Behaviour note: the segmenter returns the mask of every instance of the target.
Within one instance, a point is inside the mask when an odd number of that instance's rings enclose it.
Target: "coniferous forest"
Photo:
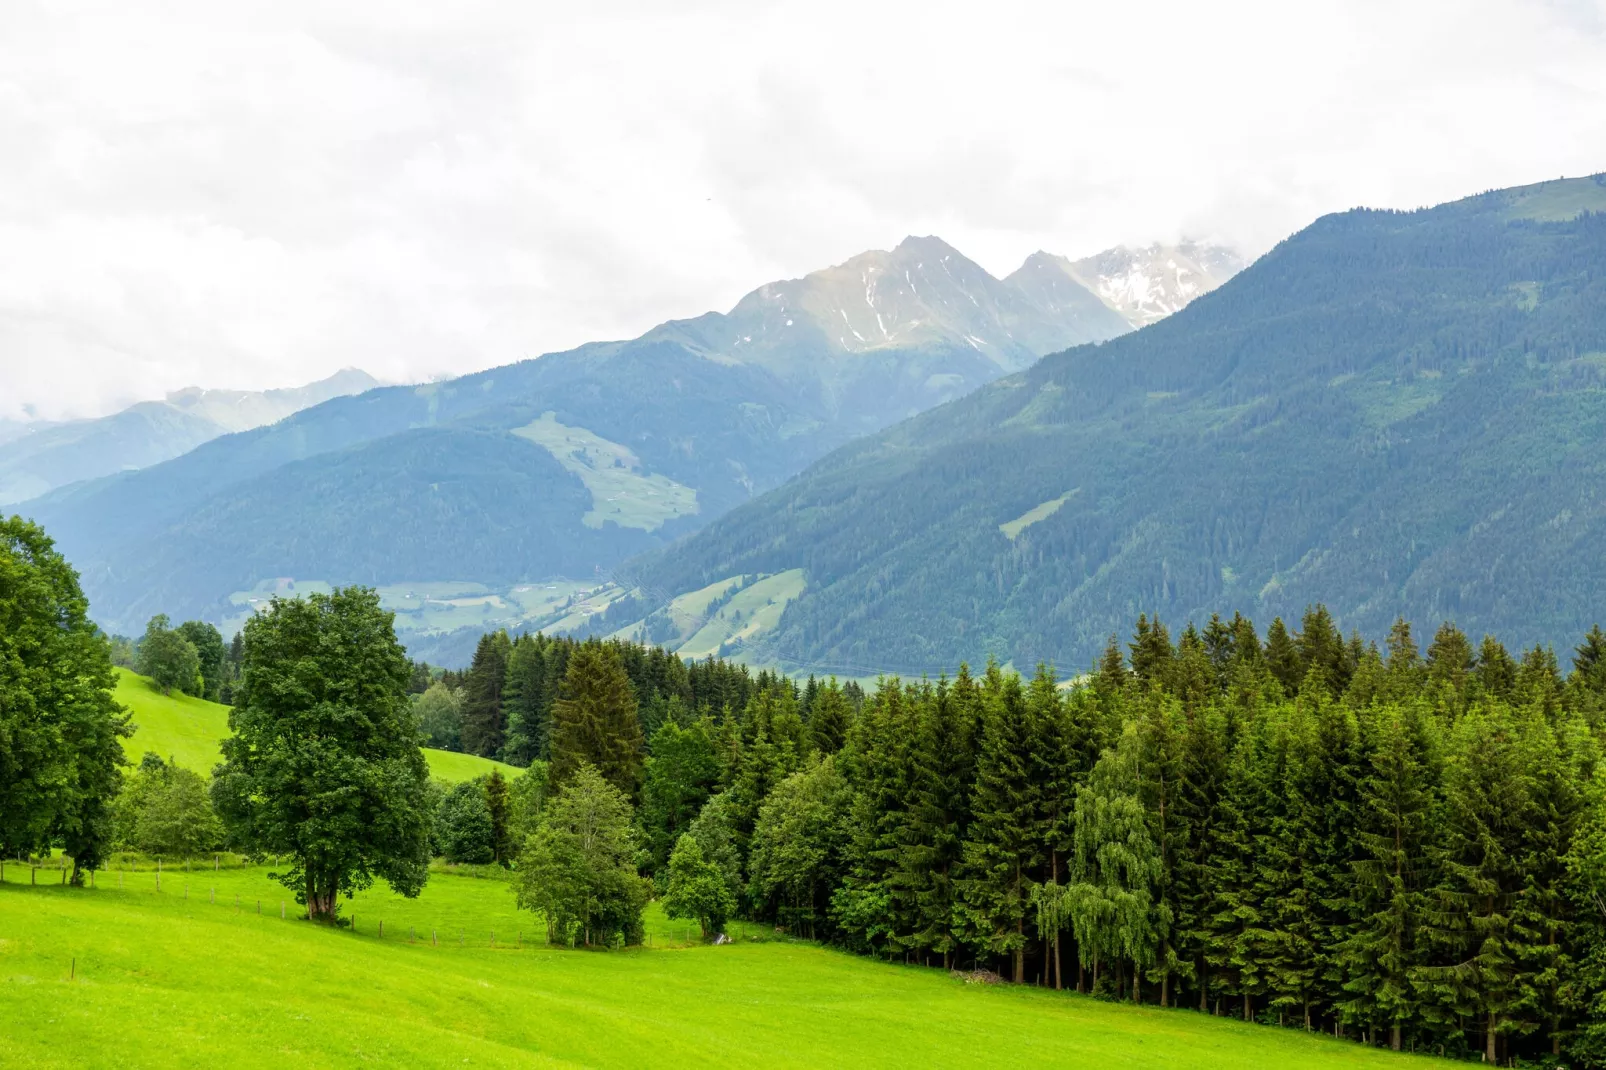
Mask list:
[[[1319,605],[1292,630],[1276,619],[1263,635],[1241,617],[1170,635],[1165,625],[1141,616],[1129,641],[1112,640],[1093,672],[1065,682],[1044,666],[1028,679],[994,665],[935,680],[882,679],[871,691],[811,679],[805,684],[723,662],[684,663],[662,651],[613,642],[488,635],[462,688],[464,738],[499,740],[503,757],[554,765],[588,761],[636,803],[637,865],[664,890],[684,849],[719,872],[736,911],[787,931],[895,961],[1000,974],[1003,979],[1349,1037],[1373,1045],[1498,1061],[1570,1054],[1575,1065],[1606,1065],[1606,784],[1593,775],[1606,734],[1606,634],[1592,629],[1563,665],[1549,648],[1510,652],[1491,636],[1475,643],[1449,623],[1420,639],[1403,620],[1379,643],[1344,637]],[[498,707],[485,680],[499,671],[504,682]]]

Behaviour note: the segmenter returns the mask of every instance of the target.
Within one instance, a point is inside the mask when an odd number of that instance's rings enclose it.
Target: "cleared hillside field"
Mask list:
[[[378,888],[346,906],[359,931],[330,931],[279,917],[280,888],[260,870],[166,873],[158,895],[152,873],[99,873],[94,890],[27,884],[28,872],[12,864],[0,889],[0,1064],[22,1066],[448,1065],[650,1067],[703,1066],[964,1066],[975,1065],[1324,1068],[1430,1065],[1426,1059],[1373,1050],[1321,1036],[1010,986],[967,985],[939,970],[887,965],[806,944],[739,940],[727,947],[679,947],[687,926],[649,910],[650,949],[590,953],[535,946],[533,916],[514,911],[504,882],[436,873],[420,898],[409,902]]]
[[[228,735],[228,707],[183,694],[164,695],[150,680],[124,668],[117,668],[116,700],[130,710],[136,734],[123,740],[124,751],[134,763],[147,751],[207,775],[220,760],[219,742]],[[454,782],[470,780],[499,767],[508,778],[523,772],[515,767],[476,756],[424,748],[424,752],[432,776]]]

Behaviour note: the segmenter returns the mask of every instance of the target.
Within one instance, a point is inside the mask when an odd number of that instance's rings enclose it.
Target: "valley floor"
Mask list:
[[[1068,994],[998,985],[970,985],[940,970],[888,965],[803,943],[761,941],[758,926],[737,928],[735,944],[687,947],[688,925],[649,910],[650,948],[613,952],[548,949],[532,916],[515,910],[504,881],[437,872],[419,900],[408,901],[378,887],[344,906],[358,930],[330,931],[294,920],[296,909],[265,869],[166,871],[157,893],[154,873],[99,873],[94,889],[63,888],[55,871],[31,872],[10,861],[0,885],[0,1066],[490,1065],[659,1066],[966,1066],[978,1063],[1056,1067],[1363,1067],[1414,1064],[1418,1060],[1323,1037],[1175,1011],[1114,1005]]]

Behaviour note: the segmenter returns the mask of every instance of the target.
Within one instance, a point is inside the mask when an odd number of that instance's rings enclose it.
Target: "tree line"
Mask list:
[[[651,734],[642,768],[614,766],[613,779],[638,800],[639,865],[673,899],[677,858],[685,851],[720,873],[735,911],[873,955],[947,967],[996,970],[1014,980],[1348,1036],[1370,1043],[1501,1061],[1569,1055],[1581,1065],[1606,1065],[1606,784],[1596,773],[1606,729],[1606,634],[1594,628],[1577,648],[1567,675],[1545,647],[1514,656],[1492,637],[1477,644],[1446,623],[1422,653],[1408,623],[1397,622],[1382,647],[1342,635],[1319,605],[1293,631],[1276,619],[1263,638],[1243,617],[1187,628],[1174,643],[1165,625],[1142,616],[1125,647],[1112,641],[1095,670],[1066,687],[1044,666],[1029,680],[995,666],[934,681],[884,680],[859,703],[834,684],[768,678],[742,708],[706,706],[666,720]],[[594,646],[623,675],[608,643]]]
[[[1131,1000],[1497,1062],[1568,1057],[1574,1065],[1606,1066],[1606,779],[1596,775],[1606,731],[1606,634],[1594,628],[1574,650],[1566,673],[1546,647],[1513,654],[1490,636],[1477,643],[1446,623],[1422,652],[1409,624],[1400,620],[1380,645],[1342,636],[1325,608],[1313,606],[1294,629],[1275,619],[1263,636],[1242,616],[1172,634],[1145,616],[1127,643],[1112,640],[1092,672],[1064,684],[1045,666],[1028,679],[996,665],[917,683],[884,677],[870,693],[829,680],[798,681],[612,641],[487,638],[505,652],[502,700],[512,738],[507,665],[521,642],[538,653],[550,699],[534,704],[542,741],[526,772],[433,797],[420,745],[416,677],[373,590],[352,588],[273,603],[245,625],[230,734],[208,792],[225,835],[248,850],[293,860],[279,875],[315,921],[339,922],[339,899],[381,878],[402,895],[419,894],[433,854],[468,846],[508,866],[517,903],[542,914],[553,942],[635,943],[650,897],[714,934],[735,913],[867,954]],[[112,836],[127,719],[111,700],[110,647],[87,621],[75,577],[37,528],[13,520],[0,541],[0,836],[6,849],[56,844],[89,866]],[[195,793],[152,764],[137,774],[182,795]],[[467,707],[473,667],[456,684]]]

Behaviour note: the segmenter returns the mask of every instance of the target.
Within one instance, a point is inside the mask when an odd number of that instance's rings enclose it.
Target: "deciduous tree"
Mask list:
[[[260,852],[290,855],[290,869],[278,877],[318,921],[334,921],[338,894],[359,891],[380,876],[401,895],[416,896],[427,879],[431,819],[425,799],[426,768],[406,691],[409,675],[407,659],[394,634],[392,614],[382,609],[373,589],[353,587],[291,600],[279,598],[246,623],[243,673],[212,792],[218,811],[238,838]]]

